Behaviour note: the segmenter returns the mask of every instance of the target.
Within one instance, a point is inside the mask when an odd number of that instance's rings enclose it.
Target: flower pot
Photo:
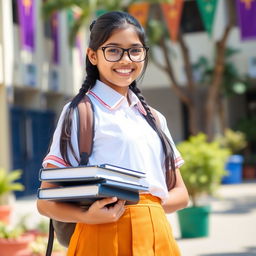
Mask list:
[[[246,163],[243,167],[243,179],[247,180],[251,180],[256,178],[256,166],[251,165],[247,164]]]
[[[4,223],[8,224],[10,223],[10,219],[12,210],[12,206],[8,205],[0,205],[0,221]]]
[[[199,207],[189,207],[178,211],[178,217],[181,234],[181,238],[186,238],[207,237],[209,234],[209,222],[210,206],[201,206]]]
[[[29,234],[25,234],[16,239],[12,238],[7,239],[1,238],[0,239],[0,246],[1,256],[27,256],[31,255],[31,250],[30,252],[29,244],[33,241],[34,237],[33,235]]]
[[[224,176],[222,180],[222,184],[237,184],[242,182],[242,180],[243,156],[239,155],[231,155],[228,160],[226,164],[226,169],[228,173],[228,175]]]

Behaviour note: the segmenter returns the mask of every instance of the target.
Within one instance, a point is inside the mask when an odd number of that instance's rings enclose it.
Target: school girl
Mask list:
[[[43,167],[54,167],[77,166],[79,162],[79,150],[77,136],[77,120],[73,110],[86,94],[90,97],[95,109],[95,133],[92,154],[89,159],[89,165],[108,163],[136,170],[142,170],[146,172],[149,186],[149,193],[140,194],[140,200],[137,204],[129,205],[115,197],[96,201],[86,212],[78,207],[72,205],[41,200],[37,201],[38,210],[41,214],[60,221],[78,223],[71,239],[67,255],[86,256],[153,256],[179,256],[180,252],[172,233],[171,227],[164,213],[171,213],[186,206],[188,202],[188,194],[178,168],[182,165],[183,161],[173,142],[163,115],[156,111],[160,124],[160,128],[137,86],[136,80],[142,76],[146,68],[148,57],[148,47],[146,46],[144,30],[135,18],[124,12],[115,11],[104,14],[90,25],[90,39],[86,57],[86,78],[78,94],[64,107],[55,131],[50,150],[43,162]],[[54,185],[42,181],[41,187],[46,188]],[[114,206],[108,207],[106,206],[114,202]],[[70,129],[72,134],[67,134]]]

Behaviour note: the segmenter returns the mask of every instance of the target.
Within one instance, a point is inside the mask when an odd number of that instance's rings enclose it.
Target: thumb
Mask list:
[[[117,197],[112,197],[108,198],[105,198],[101,200],[96,201],[98,202],[98,207],[101,208],[102,208],[109,204],[116,202],[118,200]]]

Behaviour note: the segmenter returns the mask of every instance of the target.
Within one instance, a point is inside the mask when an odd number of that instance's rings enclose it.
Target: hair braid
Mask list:
[[[166,183],[168,188],[169,189],[173,188],[176,182],[175,164],[174,157],[174,152],[171,143],[168,138],[158,125],[147,103],[137,85],[136,81],[134,81],[130,86],[130,88],[137,96],[148,114],[144,117],[147,121],[156,132],[160,138],[165,156],[166,179]]]
[[[69,148],[76,161],[79,162],[78,158],[75,153],[71,140],[72,122],[74,110],[78,105],[80,101],[84,98],[85,94],[95,85],[96,81],[99,77],[99,75],[97,67],[91,64],[87,56],[86,61],[86,71],[87,75],[80,89],[78,94],[73,98],[65,114],[61,132],[60,141],[60,152],[62,156],[64,161],[70,165],[71,165],[71,163],[68,154],[68,150]]]

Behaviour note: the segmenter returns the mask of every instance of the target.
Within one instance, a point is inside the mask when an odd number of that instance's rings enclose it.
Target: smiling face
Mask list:
[[[112,35],[108,39],[96,52],[89,48],[87,51],[87,54],[90,61],[93,65],[97,65],[99,72],[100,80],[121,94],[126,95],[130,84],[139,77],[143,69],[144,61],[140,62],[135,62],[131,61],[126,51],[123,56],[119,61],[115,62],[110,62],[105,59],[103,51],[101,47],[113,46],[117,46],[125,49],[133,47],[139,47],[143,46],[133,26],[129,25],[127,27],[114,31]]]

